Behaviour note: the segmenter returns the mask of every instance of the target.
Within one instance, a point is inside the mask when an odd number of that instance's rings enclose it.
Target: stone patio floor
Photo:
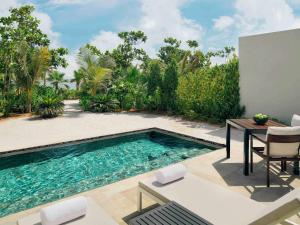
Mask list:
[[[15,150],[25,148],[105,135],[155,127],[176,132],[219,143],[225,144],[225,128],[218,126],[200,122],[192,122],[184,120],[180,118],[149,114],[145,113],[107,113],[101,114],[85,113],[80,111],[77,101],[66,101],[65,112],[63,116],[57,118],[46,120],[42,120],[35,117],[21,118],[4,120],[0,121],[0,152]],[[272,166],[271,185],[270,189],[265,187],[265,164],[257,157],[255,157],[254,173],[249,176],[243,176],[242,133],[236,130],[232,130],[232,152],[230,160],[225,158],[226,152],[224,148],[187,160],[183,162],[190,172],[198,176],[213,182],[260,202],[268,203],[274,201],[289,191],[300,186],[299,176],[292,176],[292,169],[289,164],[287,172],[281,172],[278,164]],[[91,197],[113,217],[119,224],[125,224],[126,219],[136,213],[137,194],[136,193],[138,181],[146,177],[153,175],[153,171],[98,188],[79,194]],[[34,208],[0,218],[0,224],[15,224],[18,219],[32,213],[37,212],[46,205],[42,205]],[[153,201],[145,197],[144,200],[144,208],[153,205]]]

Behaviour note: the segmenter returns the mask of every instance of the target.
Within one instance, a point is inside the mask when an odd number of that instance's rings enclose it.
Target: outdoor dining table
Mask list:
[[[282,127],[283,127],[287,126],[283,124],[272,120],[268,120],[268,122],[264,125],[257,125],[253,119],[229,119],[227,120],[226,121],[226,148],[227,158],[230,158],[230,149],[231,131],[231,127],[234,127],[244,132],[244,163],[244,175],[248,176],[249,174],[249,138],[251,134],[266,134],[267,130],[269,126]],[[296,163],[295,166],[296,168]],[[295,169],[294,172],[295,174]]]

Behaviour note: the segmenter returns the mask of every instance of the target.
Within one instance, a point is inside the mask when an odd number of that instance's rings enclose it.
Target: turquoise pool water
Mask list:
[[[68,196],[91,189],[112,183],[126,178],[162,167],[192,157],[212,151],[214,148],[194,142],[156,132],[149,132],[147,133],[137,134],[103,140],[99,140],[87,143],[77,144],[61,147],[57,147],[37,152],[0,158],[0,217]]]

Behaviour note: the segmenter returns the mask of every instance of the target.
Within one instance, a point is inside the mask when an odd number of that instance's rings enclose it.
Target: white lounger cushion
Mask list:
[[[300,143],[299,142],[297,143],[270,143],[270,156],[279,157],[284,157],[282,156],[291,157],[298,155],[298,151]],[[268,134],[277,135],[300,135],[300,127],[269,127],[267,132],[267,136]],[[264,154],[267,155],[266,148]]]
[[[163,185],[159,184],[154,176],[144,180],[139,183],[140,187],[164,202],[175,201],[185,207],[212,223],[216,225],[239,225],[244,224],[250,219],[252,214],[261,212],[264,208],[264,205],[253,200],[247,198],[242,195],[226,189],[218,185],[202,179],[191,174],[187,173],[184,178],[169,184]]]
[[[171,165],[163,168],[157,171],[155,175],[158,182],[162,184],[166,184],[182,178],[184,177],[186,173],[186,169],[184,165],[180,164],[174,164],[176,165]]]
[[[87,197],[87,211],[85,216],[64,224],[65,225],[100,225],[98,224],[105,225],[118,225],[102,208],[91,199]],[[18,225],[41,225],[41,220],[39,212],[34,214],[30,215],[19,220],[18,221]]]
[[[298,115],[294,114],[291,121],[291,126],[294,126],[292,127],[296,126],[300,126],[300,115]]]
[[[59,225],[85,215],[87,210],[87,201],[85,197],[81,196],[75,198],[60,202],[41,209],[40,214],[42,225]]]
[[[246,224],[253,225],[277,224],[279,224],[277,223],[284,221],[282,220],[287,219],[294,215],[296,215],[300,210],[300,190],[299,188],[292,191],[280,198],[274,202],[267,205],[264,210],[257,214],[253,214],[253,218],[249,220],[250,221]]]

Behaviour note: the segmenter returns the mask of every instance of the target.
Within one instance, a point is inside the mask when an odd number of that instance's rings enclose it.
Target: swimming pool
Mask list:
[[[140,174],[192,157],[206,153],[216,149],[215,147],[208,145],[157,132],[153,131],[149,132],[137,133],[108,139],[96,140],[84,143],[77,143],[65,146],[58,146],[39,151],[0,158],[0,217],[33,207],[91,189],[109,184],[120,180]]]

